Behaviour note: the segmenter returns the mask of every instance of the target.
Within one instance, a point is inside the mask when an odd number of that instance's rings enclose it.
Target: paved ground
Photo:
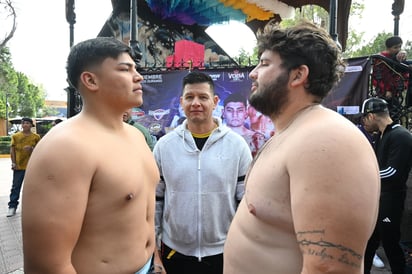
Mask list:
[[[19,208],[15,217],[6,218],[8,197],[11,186],[12,176],[12,172],[10,168],[10,158],[0,158],[0,274],[24,274],[23,269],[23,255],[22,248],[21,225],[21,217]],[[409,192],[406,205],[405,215],[403,229],[403,240],[405,241],[412,242],[412,180],[409,180]],[[379,248],[378,252],[387,267],[380,269],[373,268],[372,274],[390,274],[390,272],[386,258],[383,251]]]
[[[9,158],[0,158],[0,273],[3,274],[9,273],[10,274],[23,274],[23,255],[22,248],[21,225],[20,211],[19,209],[14,217],[8,218],[6,216],[8,208],[7,207],[9,191],[11,187],[12,175],[11,167]]]

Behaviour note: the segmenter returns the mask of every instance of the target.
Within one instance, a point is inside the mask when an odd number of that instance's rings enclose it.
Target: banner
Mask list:
[[[184,113],[180,106],[180,97],[182,93],[182,80],[189,71],[179,70],[172,71],[141,72],[144,78],[143,85],[143,105],[138,109],[133,110],[137,121],[147,127],[152,134],[159,138],[180,124],[185,118]],[[219,117],[225,125],[227,121],[224,116],[224,101],[230,95],[237,94],[243,98],[246,103],[250,92],[252,82],[249,78],[250,67],[240,69],[223,69],[201,70],[213,79],[215,86],[215,92],[219,99],[218,105],[214,111],[213,116]],[[272,121],[247,105],[243,107],[243,116],[238,119],[243,119],[242,135],[248,143],[254,155],[257,151],[274,132],[274,127]]]
[[[182,80],[188,72],[187,70],[169,70],[165,71],[140,71],[144,78],[143,85],[143,104],[139,109],[134,109],[133,118],[148,128],[151,134],[159,138],[180,124],[185,118],[184,112],[180,107],[180,97],[182,93]],[[357,109],[367,97],[370,66],[368,58],[348,59],[348,65],[341,81],[323,100],[322,105],[336,111]],[[253,68],[226,68],[210,70],[206,69],[201,71],[211,76],[215,85],[215,92],[220,99],[213,115],[222,119],[226,125],[229,115],[224,116],[224,102],[231,94],[237,94],[246,101],[249,96],[252,82],[248,75]],[[241,133],[238,128],[232,128],[243,136],[248,143],[253,154],[274,134],[275,128],[271,120],[255,110],[247,102],[243,109],[235,109],[231,106],[230,112],[247,111],[240,119],[243,125]]]
[[[323,105],[333,110],[337,111],[339,106],[361,106],[362,102],[368,97],[369,87],[369,80],[371,68],[371,63],[368,57],[361,57],[359,58],[353,58],[347,60],[347,66],[344,74],[341,80],[336,87],[332,89],[328,96],[323,99],[322,103]]]

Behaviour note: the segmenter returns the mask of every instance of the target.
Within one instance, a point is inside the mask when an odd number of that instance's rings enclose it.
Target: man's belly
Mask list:
[[[293,229],[286,231],[283,226],[280,230],[275,226],[259,221],[253,214],[248,211],[247,206],[244,204],[238,208],[238,211],[231,225],[225,245],[224,256],[224,274],[248,274],[253,273],[266,274],[297,274],[301,272],[302,264],[302,256],[298,247]]]

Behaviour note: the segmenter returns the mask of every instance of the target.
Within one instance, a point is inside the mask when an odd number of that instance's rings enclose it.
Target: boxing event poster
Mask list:
[[[177,126],[185,119],[184,114],[180,106],[180,98],[182,91],[182,78],[190,72],[187,70],[166,70],[164,71],[145,71],[139,72],[144,76],[143,87],[143,105],[139,108],[135,108],[133,112],[133,119],[147,127],[152,134],[159,138]],[[349,59],[347,68],[343,77],[336,87],[335,86],[321,104],[337,112],[338,106],[360,106],[362,102],[366,98],[368,91],[368,79],[370,68],[370,61],[366,58],[361,58]],[[215,92],[219,98],[218,106],[215,110],[213,115],[217,117],[222,118],[223,103],[226,97],[233,93],[239,93],[246,98],[249,97],[252,81],[248,76],[253,67],[237,68],[205,69],[201,71],[211,76],[214,81],[215,87]],[[274,126],[268,117],[264,116],[258,112],[249,112],[249,116],[245,121],[245,125],[248,129],[258,131],[264,135],[266,141],[275,131]],[[255,114],[255,118],[250,116]]]
[[[134,119],[148,128],[151,133],[159,138],[180,124],[185,119],[183,111],[180,107],[180,97],[182,93],[182,78],[190,72],[183,70],[170,70],[172,71],[141,72],[144,78],[143,85],[143,105],[139,108],[134,109],[133,114]],[[227,96],[233,93],[239,93],[247,99],[249,96],[252,82],[248,76],[251,69],[243,68],[245,69],[225,69],[201,70],[213,79],[215,86],[215,92],[219,99],[218,106],[214,111],[213,115],[222,119],[223,102]],[[270,124],[261,127],[265,128],[265,132],[260,132],[269,138],[274,129],[271,121],[265,116],[264,122]],[[245,127],[251,128],[249,117],[245,122]],[[258,111],[255,115],[262,116]]]

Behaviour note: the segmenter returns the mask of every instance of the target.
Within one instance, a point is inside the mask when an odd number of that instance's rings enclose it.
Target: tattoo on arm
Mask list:
[[[346,265],[356,268],[360,268],[362,263],[363,256],[352,249],[344,245],[324,240],[325,230],[312,230],[310,231],[300,231],[296,233],[298,243],[302,251],[302,255],[307,255],[320,257],[323,260],[334,260]]]

